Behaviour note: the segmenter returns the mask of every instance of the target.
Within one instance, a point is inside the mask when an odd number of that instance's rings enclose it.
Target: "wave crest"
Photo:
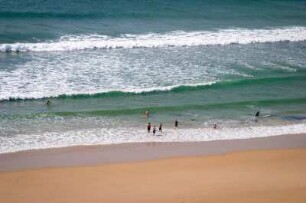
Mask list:
[[[169,47],[199,46],[204,45],[221,45],[238,44],[261,43],[287,41],[306,41],[306,27],[284,27],[286,28],[266,29],[256,29],[252,30],[248,29],[230,29],[215,31],[201,31],[193,32],[177,31],[163,34],[155,33],[134,35],[130,34],[125,34],[118,37],[114,37],[103,35],[91,34],[93,35],[81,35],[79,36],[71,35],[64,36],[59,39],[60,40],[36,43],[22,43],[0,44],[0,52],[36,52],[69,51],[89,49],[97,49],[136,48],[146,48]]]
[[[179,93],[183,92],[190,91],[204,90],[208,88],[212,88],[216,89],[221,88],[231,88],[237,86],[249,85],[267,83],[276,83],[282,81],[286,81],[305,80],[305,75],[300,75],[296,76],[274,77],[252,79],[230,80],[218,81],[214,81],[203,83],[186,84],[161,87],[144,88],[132,89],[134,88],[127,89],[109,90],[90,92],[80,92],[61,94],[53,94],[41,96],[42,95],[32,95],[12,97],[8,95],[4,95],[0,97],[0,101],[10,101],[29,100],[36,99],[57,98],[61,99],[70,98],[76,99],[89,98],[115,97],[119,96],[134,95],[147,95],[169,93]]]
[[[87,98],[92,98],[111,97],[129,95],[136,95],[141,94],[145,95],[150,94],[155,94],[167,92],[180,92],[185,91],[202,88],[207,86],[211,86],[217,82],[208,82],[206,83],[201,83],[191,84],[179,85],[167,86],[163,87],[147,88],[131,89],[133,88],[122,90],[109,90],[93,92],[80,92],[63,94],[51,95],[45,95],[44,97],[38,96],[29,96],[9,97],[9,96],[0,98],[0,101],[4,101],[9,100],[9,101],[28,100],[36,99],[55,98],[72,98],[76,99]]]

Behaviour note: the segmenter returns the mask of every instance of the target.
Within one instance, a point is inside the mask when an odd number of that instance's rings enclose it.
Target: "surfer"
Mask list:
[[[156,130],[156,126],[154,126],[153,128],[153,132],[152,130],[154,136],[155,136]]]
[[[46,102],[47,107],[48,106],[52,103],[48,100],[47,102]]]
[[[147,126],[147,130],[149,134],[150,133],[151,127],[150,121]]]
[[[217,123],[214,123],[213,125],[213,129],[217,129]]]
[[[159,132],[162,132],[162,123],[160,123],[159,130]]]

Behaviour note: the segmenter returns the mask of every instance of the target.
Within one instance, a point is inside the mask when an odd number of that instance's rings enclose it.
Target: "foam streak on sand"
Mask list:
[[[163,34],[154,33],[134,35],[132,34],[125,34],[118,37],[109,37],[111,36],[93,34],[89,35],[82,35],[78,36],[72,35],[63,36],[58,41],[53,41],[34,43],[24,43],[0,44],[0,52],[25,52],[29,51],[38,52],[63,51],[68,51],[99,48],[100,49],[125,48],[143,48],[166,47],[198,46],[203,45],[221,45],[238,44],[261,43],[287,41],[291,41],[293,42],[306,40],[306,27],[283,27],[285,28],[263,29],[228,29],[216,31],[196,31],[192,32],[176,31]]]

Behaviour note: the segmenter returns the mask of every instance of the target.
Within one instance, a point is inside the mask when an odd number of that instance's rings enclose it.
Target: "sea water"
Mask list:
[[[231,139],[240,139],[306,132],[306,1],[214,1],[216,0],[190,1],[140,1],[134,0],[104,1],[85,0],[81,1],[37,0],[18,1],[0,0],[0,153],[24,150],[79,145],[104,144],[135,142],[201,141]],[[148,122],[158,127],[163,122],[163,133],[156,136],[146,133],[146,126]],[[174,130],[174,122],[177,118],[180,127]],[[253,117],[257,111],[261,111],[259,118]],[[150,111],[150,117],[143,115],[146,110]],[[217,122],[217,129],[211,128]],[[48,99],[52,103],[46,106]]]

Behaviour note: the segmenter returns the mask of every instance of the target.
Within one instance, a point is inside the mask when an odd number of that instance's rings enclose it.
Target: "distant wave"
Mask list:
[[[96,98],[113,97],[133,95],[147,95],[169,93],[179,93],[191,91],[195,91],[204,90],[210,88],[218,89],[219,88],[229,88],[239,86],[257,84],[269,83],[269,84],[273,83],[277,83],[282,81],[286,81],[305,80],[306,76],[304,75],[297,76],[277,77],[266,78],[246,79],[234,80],[216,81],[212,82],[191,84],[177,85],[162,87],[148,88],[136,89],[114,90],[107,90],[98,92],[86,93],[79,92],[79,93],[64,94],[56,95],[45,95],[44,97],[26,94],[29,96],[23,97],[11,97],[8,95],[1,95],[0,101],[17,101],[22,100],[45,99],[49,98],[68,99],[77,99]]]
[[[102,13],[70,13],[52,12],[19,12],[10,11],[6,12],[0,12],[0,18],[23,18],[75,18],[94,17],[102,17],[106,16]]]
[[[9,11],[5,12],[0,12],[0,19],[31,19],[36,18],[43,19],[55,18],[62,19],[82,19],[86,18],[93,19],[98,18],[96,19],[103,18],[137,18],[154,17],[153,14],[148,13],[136,12],[127,13],[121,12],[123,13],[101,12],[91,12],[87,11],[83,12],[34,12],[36,11],[30,12],[22,12]]]
[[[306,27],[283,27],[285,28],[263,29],[228,29],[216,31],[200,31],[194,32],[176,31],[163,34],[155,33],[134,35],[130,34],[125,34],[118,37],[114,37],[103,35],[91,34],[93,35],[79,35],[81,36],[72,35],[62,36],[59,40],[34,43],[22,43],[0,44],[0,52],[38,52],[67,51],[90,49],[97,49],[136,48],[174,47],[210,45],[248,44],[251,43],[262,43],[288,41],[292,42],[299,41],[306,41]]]

